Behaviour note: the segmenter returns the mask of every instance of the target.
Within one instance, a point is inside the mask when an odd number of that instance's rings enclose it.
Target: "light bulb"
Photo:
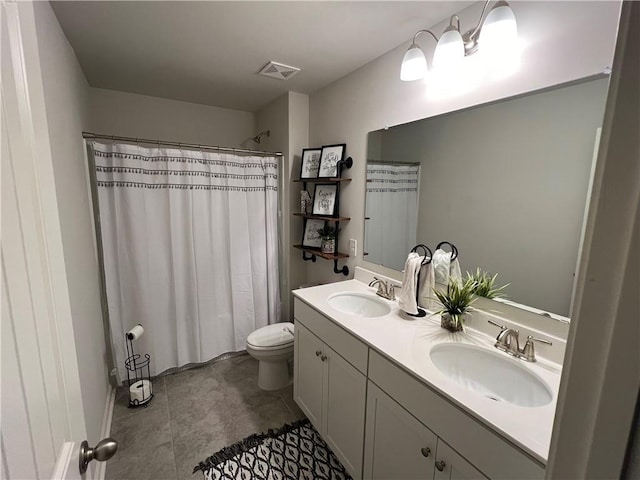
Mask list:
[[[416,43],[413,43],[405,54],[402,63],[400,77],[402,81],[412,81],[424,78],[427,73],[427,64],[426,59],[422,50]]]
[[[519,48],[516,18],[512,10],[506,2],[500,0],[489,13],[483,23],[478,42],[478,50],[484,60],[490,73],[496,76],[502,76],[513,72],[519,66]]]
[[[463,38],[458,30],[450,26],[445,31],[438,42],[436,46],[433,58],[433,62],[434,70],[441,70],[455,67],[461,62],[465,55]]]

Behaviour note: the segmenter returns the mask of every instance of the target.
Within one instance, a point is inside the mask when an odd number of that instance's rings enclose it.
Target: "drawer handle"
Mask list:
[[[320,350],[316,350],[315,354],[318,358],[322,353]]]
[[[438,471],[442,472],[446,466],[446,463],[443,461],[437,461],[436,460],[435,465],[438,470]]]
[[[321,355],[321,357],[320,357],[322,362],[326,361],[327,360],[327,356],[325,355]]]
[[[425,457],[429,457],[431,451],[429,447],[423,447],[421,450],[422,455]]]

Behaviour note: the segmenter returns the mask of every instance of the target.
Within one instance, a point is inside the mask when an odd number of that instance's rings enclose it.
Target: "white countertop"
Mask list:
[[[441,328],[439,315],[431,315],[421,318],[410,317],[399,309],[396,303],[377,297],[391,306],[391,312],[384,316],[372,318],[359,317],[339,311],[331,307],[327,300],[333,293],[354,292],[375,294],[376,289],[356,279],[292,291],[296,297],[335,322],[374,349],[391,360],[426,385],[430,387],[499,434],[546,465],[551,437],[561,370],[559,365],[540,359],[535,363],[529,363],[512,357],[494,348],[495,338],[467,327],[464,332],[451,333]],[[430,348],[438,343],[464,343],[485,347],[504,356],[507,361],[517,362],[531,371],[546,382],[553,394],[552,402],[542,407],[522,407],[506,403],[496,402],[455,383],[441,373],[432,363],[429,354]]]

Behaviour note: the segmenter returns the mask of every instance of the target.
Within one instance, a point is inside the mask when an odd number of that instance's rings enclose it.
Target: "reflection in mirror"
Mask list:
[[[510,283],[504,292],[508,300],[568,317],[585,211],[597,148],[597,132],[602,123],[609,78],[599,78],[542,91],[369,133],[368,148],[365,236],[365,260],[400,271],[412,245],[423,243],[433,248],[444,239],[457,245],[462,271],[474,272],[478,266],[488,272],[499,274],[498,283]]]

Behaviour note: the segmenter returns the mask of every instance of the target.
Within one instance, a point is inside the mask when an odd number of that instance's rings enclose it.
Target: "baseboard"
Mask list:
[[[112,421],[115,402],[116,390],[110,384],[106,399],[101,432],[101,440],[110,436],[111,425]],[[96,467],[94,476],[94,480],[104,480],[106,475],[106,466],[107,462],[96,462]]]

